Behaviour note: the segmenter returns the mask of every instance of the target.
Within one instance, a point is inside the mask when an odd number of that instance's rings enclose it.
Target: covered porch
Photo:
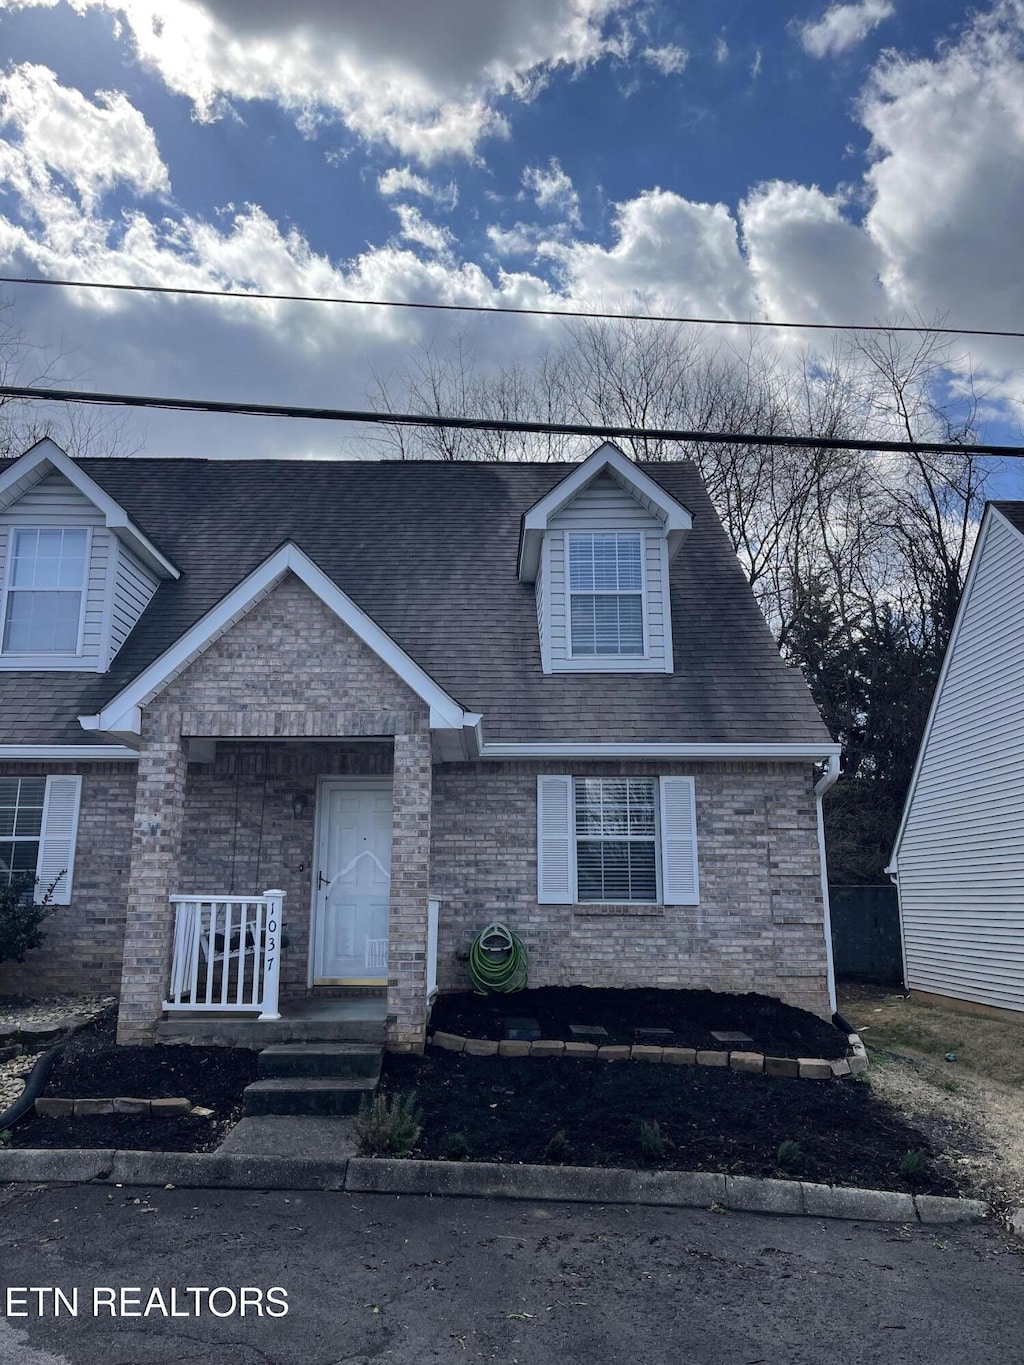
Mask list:
[[[378,1041],[402,1050],[422,1049],[429,993],[433,990],[438,906],[428,896],[432,748],[427,727],[390,735],[227,737],[189,734],[189,718],[182,717],[182,734],[144,737],[140,756],[118,1035],[120,1042],[218,1041],[251,1046],[308,1039]]]

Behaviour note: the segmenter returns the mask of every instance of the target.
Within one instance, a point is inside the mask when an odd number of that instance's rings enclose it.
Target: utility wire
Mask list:
[[[979,443],[888,441],[773,433],[762,434],[578,423],[559,423],[326,408],[71,390],[33,386],[0,385],[0,399],[23,399],[65,403],[116,406],[262,417],[279,417],[347,423],[614,438],[665,441],[901,453],[956,454],[1024,458],[1024,447]]]
[[[336,296],[316,296],[256,291],[211,289],[27,277],[0,276],[0,284],[87,289],[210,298],[229,298],[262,301],[310,303],[436,311],[622,321],[658,322],[681,324],[843,332],[876,332],[988,337],[1022,339],[1022,331],[952,327],[939,325],[902,325],[773,321],[760,319],[736,319],[650,314],[620,313],[591,310],[551,309],[396,300],[364,299]]]

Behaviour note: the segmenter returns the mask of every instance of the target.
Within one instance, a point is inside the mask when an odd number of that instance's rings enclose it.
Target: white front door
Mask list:
[[[392,793],[390,787],[373,787],[325,780],[321,785],[317,814],[316,862],[314,867],[313,984],[374,984],[387,982],[387,947],[392,831]]]

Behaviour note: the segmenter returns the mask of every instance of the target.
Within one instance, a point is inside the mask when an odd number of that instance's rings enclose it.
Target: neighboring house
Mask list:
[[[276,1013],[277,970],[284,1009],[314,992],[386,991],[389,1046],[421,1049],[430,991],[468,985],[465,956],[473,935],[492,920],[507,921],[528,944],[532,984],[651,985],[766,992],[826,1016],[834,1009],[819,796],[838,771],[838,756],[798,671],[784,666],[694,466],[685,462],[638,467],[607,443],[581,464],[70,459],[46,440],[0,470],[0,866],[60,878],[45,945],[24,965],[0,972],[0,991],[116,990],[122,1042],[151,1040],[164,1009]]]
[[[1001,1009],[1024,1010],[1024,708],[1024,501],[987,504],[918,755],[888,871],[898,886],[906,987],[916,993]]]

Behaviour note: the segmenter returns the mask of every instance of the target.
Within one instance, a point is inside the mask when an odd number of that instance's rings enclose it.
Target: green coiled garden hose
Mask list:
[[[509,993],[525,989],[528,977],[528,954],[525,946],[516,934],[505,925],[497,922],[489,925],[475,936],[470,949],[469,970],[471,979],[478,993]]]

